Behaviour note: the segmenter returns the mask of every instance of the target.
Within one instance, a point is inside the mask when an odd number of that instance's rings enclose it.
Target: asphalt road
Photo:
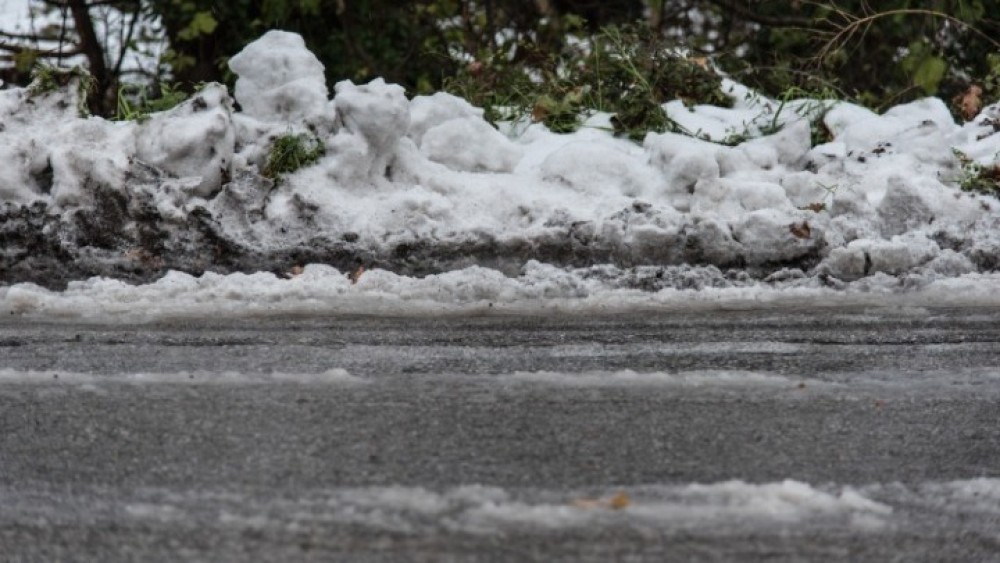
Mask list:
[[[906,560],[1000,561],[1000,311],[731,312],[689,316],[641,315],[596,318],[464,317],[436,319],[294,318],[229,321],[191,320],[138,326],[37,323],[14,319],[0,323],[0,561],[491,560]]]

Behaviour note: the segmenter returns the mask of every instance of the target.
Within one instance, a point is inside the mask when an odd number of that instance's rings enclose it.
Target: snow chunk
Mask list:
[[[860,151],[868,151],[876,149],[880,144],[900,139],[911,139],[916,136],[938,135],[955,133],[958,129],[946,105],[938,98],[927,98],[895,107],[880,117],[869,111],[843,104],[836,107],[827,114],[825,122],[839,141],[845,144],[849,150]]]
[[[523,150],[479,117],[451,119],[426,131],[420,144],[421,152],[431,160],[445,165],[454,170],[474,172],[512,172],[523,155]]]
[[[867,108],[854,104],[846,102],[838,102],[833,105],[823,118],[823,124],[835,137],[839,137],[851,127],[857,124],[867,122],[878,118],[878,114]]]
[[[655,171],[621,150],[602,142],[581,141],[568,144],[552,153],[542,164],[540,168],[543,180],[561,182],[583,193],[600,195],[610,191],[632,197],[642,197],[655,191],[661,181],[656,175]]]
[[[396,152],[398,143],[408,129],[410,116],[407,99],[401,86],[387,83],[382,79],[378,78],[365,85],[355,85],[351,80],[336,83],[334,104],[337,120],[343,128],[327,140],[327,152],[333,156],[324,160],[329,175],[344,184],[357,183],[367,184],[385,177],[387,167]]]
[[[726,219],[735,220],[741,217],[748,211],[755,211],[769,208],[790,210],[792,207],[785,194],[785,190],[779,185],[767,182],[738,180],[722,178],[701,180],[695,185],[691,202],[691,212],[705,215],[714,214]]]
[[[412,99],[409,105],[410,113],[410,124],[407,135],[419,146],[425,133],[429,130],[450,120],[458,118],[482,118],[484,111],[473,106],[465,100],[444,92],[438,92],[430,96],[417,96]]]
[[[229,68],[239,77],[235,86],[235,97],[246,114],[267,121],[291,122],[300,121],[326,111],[328,93],[325,82],[324,67],[312,52],[308,50],[302,37],[295,33],[272,30],[250,44],[228,61]]]
[[[200,177],[200,181],[193,193],[203,197],[208,197],[220,189],[223,177],[228,175],[233,158],[235,142],[235,134],[231,116],[231,101],[224,85],[210,84],[195,96],[171,110],[157,114],[141,125],[137,134],[136,147],[136,156],[144,162],[177,177]]]
[[[127,156],[132,153],[135,141],[135,127],[133,123],[110,124],[98,118],[84,120],[74,120],[59,129],[58,137],[73,139],[73,143],[52,143],[48,156],[37,159],[32,171],[32,177],[43,180],[47,170],[51,175],[51,194],[55,203],[63,207],[90,203],[90,197],[94,185],[118,191],[124,186],[126,172],[130,164]]]
[[[894,176],[889,178],[887,189],[877,209],[883,232],[885,236],[890,236],[902,234],[912,229],[928,225],[934,218],[932,208],[925,198],[923,193],[913,184],[907,182],[899,176]]]
[[[764,208],[746,215],[744,219],[733,226],[733,236],[743,244],[747,263],[753,265],[794,260],[816,250],[819,242],[823,240],[822,233],[818,231],[816,226],[806,220],[810,216],[803,212],[796,211],[792,213],[772,208]]]
[[[926,264],[939,255],[940,249],[936,243],[920,233],[907,233],[888,240],[876,239],[861,239],[853,241],[845,247],[833,249],[817,270],[846,281],[851,281],[880,272],[892,275],[899,275],[909,272],[918,266]],[[951,255],[945,260],[934,265],[934,267],[962,269],[962,264]]]
[[[873,272],[881,272],[896,275],[905,273],[917,266],[928,262],[939,254],[940,249],[936,243],[920,233],[912,233],[896,236],[889,240],[877,240],[866,245],[862,240],[855,243],[866,247],[871,260],[871,268]]]
[[[778,165],[789,166],[795,165],[806,156],[811,147],[811,132],[809,122],[803,119],[799,119],[785,125],[781,130],[774,134],[749,140],[739,146],[749,159],[763,169],[771,169]]]

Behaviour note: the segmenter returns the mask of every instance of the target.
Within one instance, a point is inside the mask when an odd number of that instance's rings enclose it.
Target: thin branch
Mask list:
[[[118,59],[114,67],[113,75],[118,77],[121,73],[121,69],[130,44],[135,31],[136,26],[141,15],[141,12],[138,6],[137,6],[128,27],[128,30],[124,38],[121,42],[120,50]]]
[[[842,26],[838,26],[838,30],[830,40],[822,47],[817,55],[817,60],[825,59],[848,43],[860,30],[863,37],[877,20],[898,15],[910,15],[923,16],[945,20],[966,29],[982,38],[996,48],[1000,50],[1000,43],[976,27],[948,14],[932,10],[922,9],[897,9],[883,12],[869,14],[864,16],[855,16],[840,10],[838,14],[845,18],[848,23]]]
[[[61,23],[59,39],[57,50],[62,51],[64,48],[68,27],[67,21],[68,19],[68,10],[65,6],[60,8],[61,18]]]
[[[79,55],[83,52],[77,48],[66,50],[41,50],[24,46],[0,42],[0,51],[18,54],[28,52],[34,53],[38,58],[64,59],[74,57]]]
[[[50,36],[32,33],[17,33],[7,32],[0,30],[0,38],[3,38],[18,41],[32,42],[39,43],[45,41],[54,41],[58,38]]]

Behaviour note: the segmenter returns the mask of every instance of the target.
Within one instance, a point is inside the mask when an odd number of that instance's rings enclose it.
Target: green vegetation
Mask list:
[[[613,113],[612,123],[616,132],[639,140],[648,132],[681,131],[680,127],[668,117],[660,105],[679,98],[687,104],[711,104],[729,107],[733,102],[721,89],[721,78],[710,66],[708,59],[686,56],[643,26],[610,26],[591,36],[580,38],[579,46],[536,61],[533,65],[511,62],[500,52],[469,65],[444,83],[445,90],[465,98],[486,110],[487,120],[527,118],[543,123],[556,132],[575,131],[592,110]]]
[[[69,87],[75,83],[77,90],[77,108],[79,116],[85,116],[89,114],[87,103],[88,97],[93,91],[95,87],[95,81],[87,71],[78,65],[68,69],[42,64],[38,64],[33,70],[31,83],[28,88],[28,94],[34,97],[41,96]]]
[[[321,139],[304,134],[293,134],[289,133],[276,138],[271,147],[266,164],[262,173],[266,177],[276,179],[281,175],[290,173],[312,164],[322,157],[325,151]]]
[[[325,65],[328,84],[347,78],[359,83],[380,76],[417,94],[449,89],[487,107],[490,118],[530,114],[559,132],[575,129],[588,109],[614,112],[618,132],[634,137],[675,127],[657,107],[660,101],[679,98],[688,103],[725,103],[712,68],[720,68],[737,81],[769,95],[793,91],[828,93],[878,109],[932,94],[954,104],[956,116],[968,120],[974,97],[987,104],[1000,96],[1000,0],[816,0],[623,0],[615,3],[590,0],[426,0],[399,2],[388,0],[239,0],[223,3],[206,0],[140,0],[133,2],[31,0],[35,8],[61,16],[62,23],[29,35],[0,38],[0,53],[8,52],[13,65],[0,71],[3,81],[23,84],[31,67],[73,55],[85,58],[96,85],[87,103],[99,115],[120,114],[116,97],[122,82],[147,83],[154,92],[168,81],[189,92],[200,82],[232,82],[226,60],[263,32],[275,28],[298,32]],[[169,47],[156,69],[142,69],[142,77],[125,76],[122,63],[130,51],[151,43],[161,28]],[[125,49],[103,44],[94,31],[101,9],[118,10],[122,28],[109,31]],[[37,45],[59,43],[57,50],[40,50]]]
[[[957,149],[952,150],[961,165],[961,175],[958,181],[959,187],[964,191],[996,196],[1000,196],[1000,165],[986,166],[979,164]]]
[[[117,99],[117,108],[114,119],[121,121],[144,121],[153,113],[169,110],[183,102],[188,98],[188,94],[175,86],[165,85],[160,88],[159,95],[150,97],[146,86],[123,85],[119,87]]]

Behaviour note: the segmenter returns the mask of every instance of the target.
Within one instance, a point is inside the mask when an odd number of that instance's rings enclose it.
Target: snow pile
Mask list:
[[[614,497],[579,500],[565,504],[533,503],[499,497],[465,512],[459,522],[465,530],[488,533],[499,528],[524,527],[543,530],[605,526],[654,526],[674,532],[683,531],[691,533],[703,532],[713,527],[751,529],[778,523],[793,527],[805,527],[817,521],[840,519],[857,531],[880,528],[892,511],[892,507],[869,499],[850,487],[831,493],[794,480],[786,480],[778,483],[750,484],[740,481],[731,481],[707,485],[696,484],[674,487],[659,486],[642,488],[633,496],[626,496],[628,504],[617,510],[610,507]]]
[[[819,527],[837,527],[853,533],[877,532],[890,522],[893,507],[869,499],[849,486],[827,491],[792,479],[780,482],[759,484],[732,481],[706,485],[644,486],[593,496],[585,492],[511,489],[479,485],[458,486],[438,491],[417,487],[363,487],[313,491],[308,498],[278,500],[280,517],[275,519],[274,505],[245,501],[237,495],[208,495],[221,525],[239,528],[308,527],[320,523],[404,534],[432,534],[438,532],[492,536],[513,533],[543,534],[558,530],[614,533],[629,529],[641,529],[646,534],[695,534],[702,537],[754,531],[801,531]],[[183,495],[159,495],[150,502],[133,503],[132,516],[154,520],[183,520],[198,508],[198,499]]]
[[[732,109],[667,103],[669,117],[691,134],[649,134],[641,145],[619,138],[600,126],[609,116],[595,114],[577,134],[555,135],[539,124],[507,123],[498,132],[468,102],[443,93],[407,99],[400,87],[377,80],[365,85],[339,82],[330,101],[322,65],[295,34],[272,30],[230,60],[238,79],[233,100],[223,86],[209,85],[180,106],[137,123],[78,117],[73,84],[50,93],[21,88],[0,91],[0,220],[0,283],[31,281],[53,288],[94,274],[135,281],[154,281],[172,269],[193,272],[285,272],[308,263],[326,263],[344,272],[381,268],[412,277],[463,269],[462,276],[489,277],[495,286],[531,284],[500,279],[521,274],[532,259],[567,269],[609,264],[622,277],[642,277],[643,266],[713,268],[720,286],[735,287],[786,280],[814,280],[809,287],[841,287],[858,280],[875,285],[921,287],[942,279],[994,271],[1000,262],[1000,206],[995,199],[958,190],[964,171],[955,150],[988,167],[1000,162],[1000,105],[987,106],[973,122],[957,125],[939,99],[927,99],[898,106],[881,115],[845,102],[805,100],[778,103],[728,81],[724,85],[736,103]],[[263,175],[278,139],[290,136],[313,141],[323,153],[314,163],[275,178]],[[813,147],[809,119],[819,120],[834,140]],[[683,275],[675,286],[652,281],[644,289],[684,288]],[[4,293],[8,308],[15,294],[37,291],[21,287]],[[554,280],[581,275],[552,268]],[[493,274],[464,269],[474,265],[492,268]],[[261,292],[277,280],[259,278]],[[731,145],[711,141],[748,139]],[[179,278],[167,275],[162,288]]]
[[[761,308],[820,311],[840,307],[1000,307],[1000,297],[994,289],[1000,281],[1000,274],[979,274],[914,282],[917,288],[901,292],[898,279],[881,274],[838,288],[830,287],[817,278],[792,278],[788,281],[731,283],[720,276],[711,278],[706,272],[657,270],[645,278],[635,279],[627,272],[604,268],[568,271],[549,265],[531,263],[518,277],[508,277],[493,269],[474,267],[418,278],[402,276],[383,270],[367,271],[353,284],[348,276],[326,265],[310,265],[290,279],[266,273],[220,275],[211,272],[198,277],[172,270],[154,284],[136,286],[106,277],[70,283],[65,291],[52,291],[28,282],[0,288],[0,316],[138,322],[189,317],[242,318],[264,315],[318,315],[363,314],[390,316],[407,316],[467,314],[488,315],[607,314],[642,311],[676,312],[734,310]]]

